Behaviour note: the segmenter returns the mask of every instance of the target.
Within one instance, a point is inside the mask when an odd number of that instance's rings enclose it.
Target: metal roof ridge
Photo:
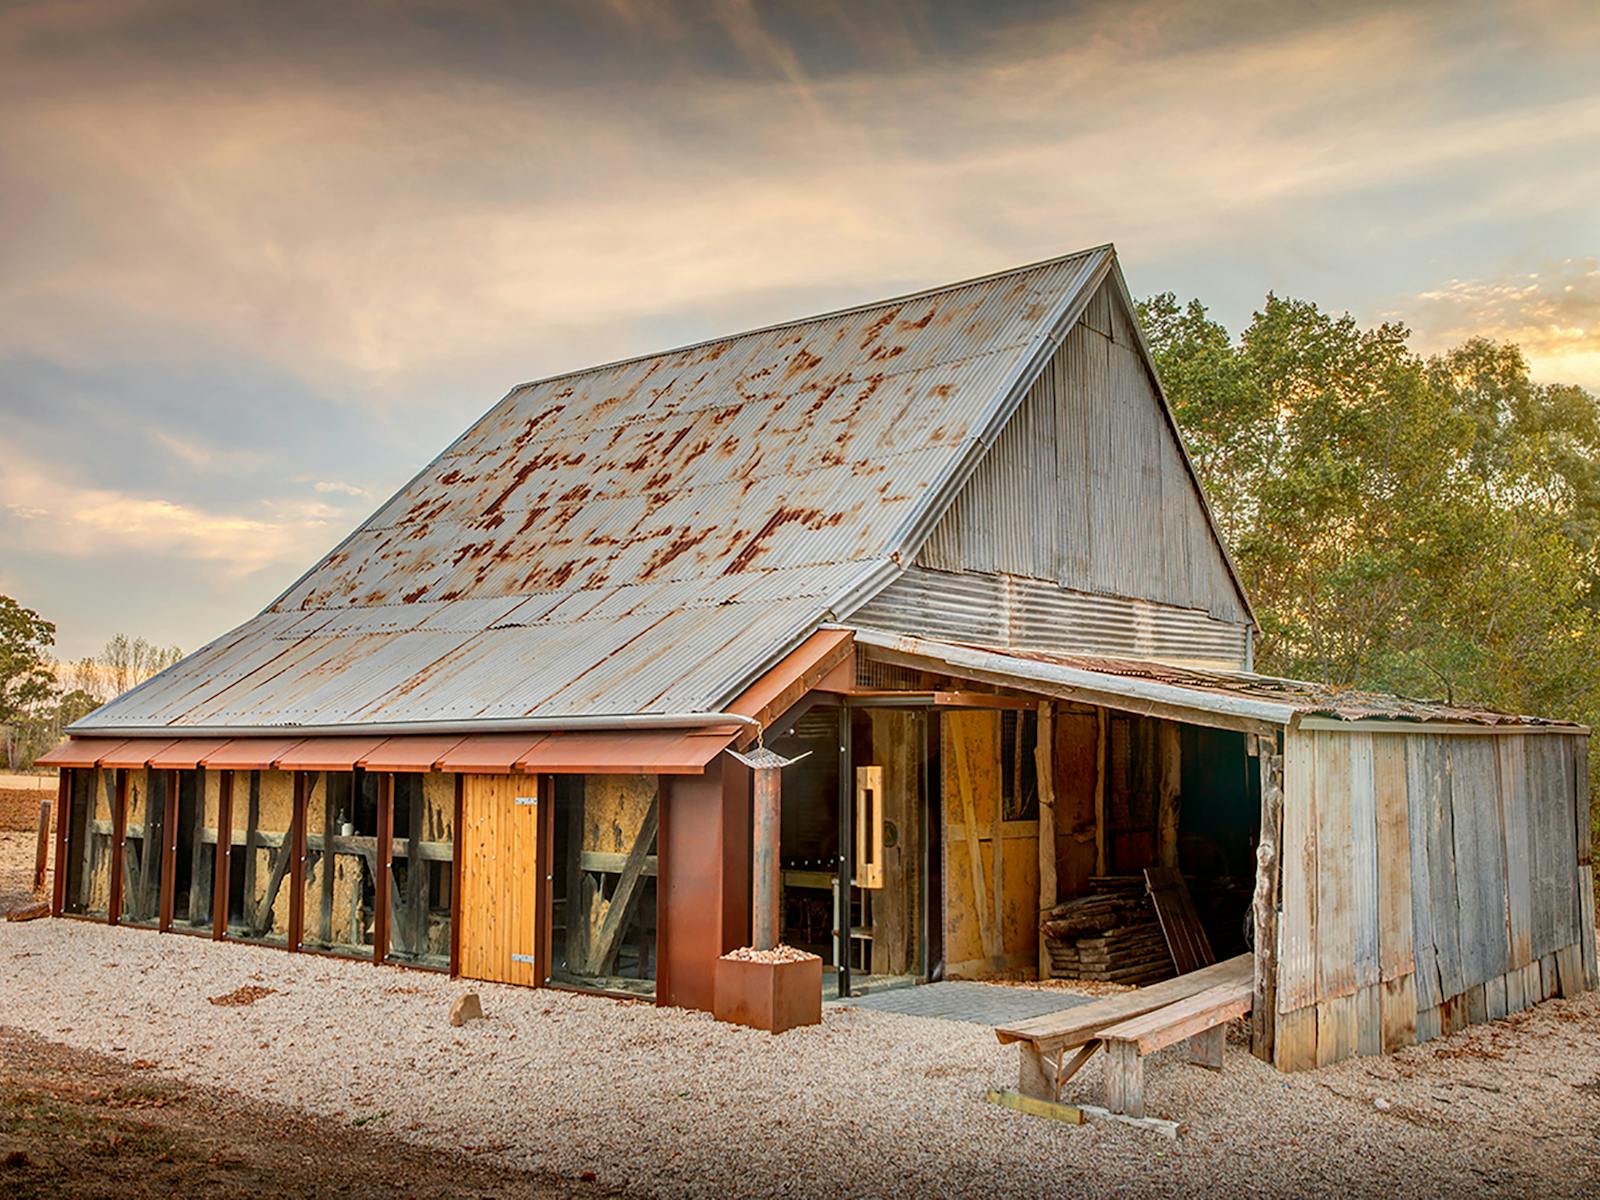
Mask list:
[[[963,288],[991,282],[1096,254],[1115,254],[1114,243],[1108,242],[1034,262],[893,296],[705,338],[689,343],[641,353],[532,379],[512,386],[502,401],[528,389],[618,367],[695,350],[719,343],[732,341],[927,298]]]

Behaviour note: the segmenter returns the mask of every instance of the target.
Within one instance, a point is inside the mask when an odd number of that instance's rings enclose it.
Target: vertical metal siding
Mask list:
[[[1130,326],[1124,321],[1123,341],[1114,340],[1111,313],[1121,308],[1108,281],[1030,389],[1019,410],[918,554],[919,565],[947,571],[991,572],[1055,580],[1063,587],[1208,611],[1220,620],[1245,623],[1244,608],[1206,513],[1161,408]]]

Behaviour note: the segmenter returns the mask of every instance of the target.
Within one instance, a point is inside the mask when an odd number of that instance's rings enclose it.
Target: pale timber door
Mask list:
[[[1007,818],[1002,801],[1002,713],[990,709],[941,713],[943,948],[946,978],[981,978],[1014,973],[1031,975],[1037,972],[1039,905],[1038,820]]]
[[[463,827],[459,835],[462,867],[460,975],[486,981],[532,985],[544,980],[537,914],[542,893],[536,868],[540,813],[536,778],[531,776],[465,776],[463,786]]]

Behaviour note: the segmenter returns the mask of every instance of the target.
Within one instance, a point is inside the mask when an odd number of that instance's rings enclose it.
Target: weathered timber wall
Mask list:
[[[1569,995],[1598,985],[1587,810],[1586,738],[1561,734],[1424,734],[1296,730],[1286,736],[1277,987],[1276,1065],[1285,1070],[1305,1069],[1360,1054],[1378,1054],[1512,1013],[1555,995]]]

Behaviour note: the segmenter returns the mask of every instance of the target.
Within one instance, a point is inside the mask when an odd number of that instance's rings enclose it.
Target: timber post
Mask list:
[[[752,881],[751,948],[758,950],[773,950],[781,936],[782,881],[780,857],[781,811],[781,772],[783,768],[804,758],[805,754],[789,760],[762,745],[750,752],[728,751],[730,755],[751,768],[753,776]]]
[[[770,950],[776,946],[780,937],[781,867],[779,856],[779,834],[781,827],[781,766],[763,765],[754,769],[753,889],[752,900],[752,947],[758,950]]]

